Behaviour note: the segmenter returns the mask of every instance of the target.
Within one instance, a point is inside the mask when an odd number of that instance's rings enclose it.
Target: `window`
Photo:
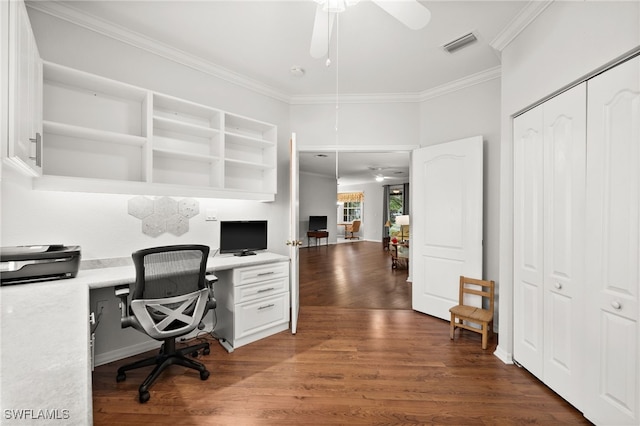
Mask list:
[[[357,201],[355,202],[345,202],[343,206],[343,222],[351,222],[355,220],[361,219],[361,202]]]
[[[404,209],[404,190],[403,185],[396,185],[390,187],[389,202],[389,211],[390,215],[389,219],[392,225],[395,224],[395,218],[400,215],[403,215]]]
[[[351,192],[349,193],[338,193],[338,223],[350,223],[356,220],[362,220],[362,211],[364,199],[364,192]]]

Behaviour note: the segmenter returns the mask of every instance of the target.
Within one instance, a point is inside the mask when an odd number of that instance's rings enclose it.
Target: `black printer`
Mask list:
[[[79,268],[81,256],[80,246],[48,245],[27,245],[29,246],[0,247],[0,284],[4,285],[36,282],[76,277]]]

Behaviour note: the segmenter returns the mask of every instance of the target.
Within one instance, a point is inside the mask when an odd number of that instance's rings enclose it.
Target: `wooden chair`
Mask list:
[[[353,234],[359,232],[361,221],[359,220],[354,220],[352,224],[346,225],[345,226],[345,239],[359,239],[359,237]],[[350,233],[350,235],[346,234]]]
[[[495,281],[483,280],[460,276],[459,289],[459,304],[449,309],[451,314],[450,327],[450,337],[453,341],[456,327],[482,334],[482,349],[487,349],[488,334],[492,332],[493,325]],[[471,305],[466,295],[474,295],[482,297],[475,305],[481,305],[484,298],[488,298],[488,309],[484,309],[480,306],[476,306]],[[468,322],[479,324],[482,328],[477,328],[465,323]]]

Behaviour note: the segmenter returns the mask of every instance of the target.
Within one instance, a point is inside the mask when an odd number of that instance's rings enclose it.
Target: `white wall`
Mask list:
[[[478,135],[483,135],[484,191],[483,224],[484,237],[483,262],[483,279],[498,280],[500,259],[499,252],[499,223],[500,151],[500,79],[494,79],[482,83],[424,101],[420,107],[420,120],[421,126],[420,145],[427,146]],[[499,314],[497,312],[495,323],[498,323]]]
[[[383,208],[383,201],[384,193],[382,184],[374,181],[370,183],[354,185],[340,185],[339,192],[364,192],[364,208],[362,214],[362,220],[359,235],[362,240],[382,242],[383,224],[382,220]]]
[[[513,220],[513,176],[512,117],[520,110],[548,96],[635,48],[640,47],[640,2],[553,2],[543,13],[502,51],[502,63],[501,163],[500,212],[500,263],[499,284],[501,296],[499,302],[501,320],[499,326],[499,343],[496,355],[506,362],[512,362],[513,344],[512,309],[513,267]]]
[[[331,178],[305,173],[300,173],[299,178],[299,208],[300,230],[299,239],[303,240],[303,245],[306,246],[308,242],[306,237],[306,233],[308,229],[309,216],[327,216],[327,229],[329,233],[328,244],[335,244],[337,240],[337,218],[335,213],[335,209],[337,197],[337,183],[335,178]],[[316,244],[313,239],[310,244]]]
[[[336,139],[336,103],[294,105],[290,107],[291,115],[292,131],[296,133],[300,149],[311,146],[315,147],[322,146],[373,146],[418,145],[420,124],[417,103],[342,103],[338,109],[338,133]]]
[[[29,179],[13,175],[6,166],[3,170],[2,189],[2,245],[62,243],[82,245],[83,259],[129,256],[131,252],[144,246],[190,242],[198,242],[217,247],[219,222],[205,222],[203,213],[207,206],[217,210],[219,219],[247,218],[269,220],[269,250],[284,254],[288,252],[285,242],[288,236],[288,173],[289,105],[206,74],[42,13],[29,9],[29,14],[40,52],[43,59],[139,86],[272,123],[278,124],[278,193],[274,203],[249,202],[209,199],[200,199],[201,214],[191,219],[189,232],[179,237],[166,234],[155,238],[142,234],[139,221],[127,213],[127,201],[131,196],[103,194],[68,193],[31,190]]]

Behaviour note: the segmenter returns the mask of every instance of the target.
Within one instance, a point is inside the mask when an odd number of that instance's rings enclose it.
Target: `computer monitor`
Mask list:
[[[326,230],[327,228],[327,216],[310,216],[309,219],[309,225],[308,230],[311,231],[315,231]]]
[[[267,220],[249,220],[247,221],[220,221],[220,254],[231,253],[237,256],[254,255],[256,250],[267,250]]]

